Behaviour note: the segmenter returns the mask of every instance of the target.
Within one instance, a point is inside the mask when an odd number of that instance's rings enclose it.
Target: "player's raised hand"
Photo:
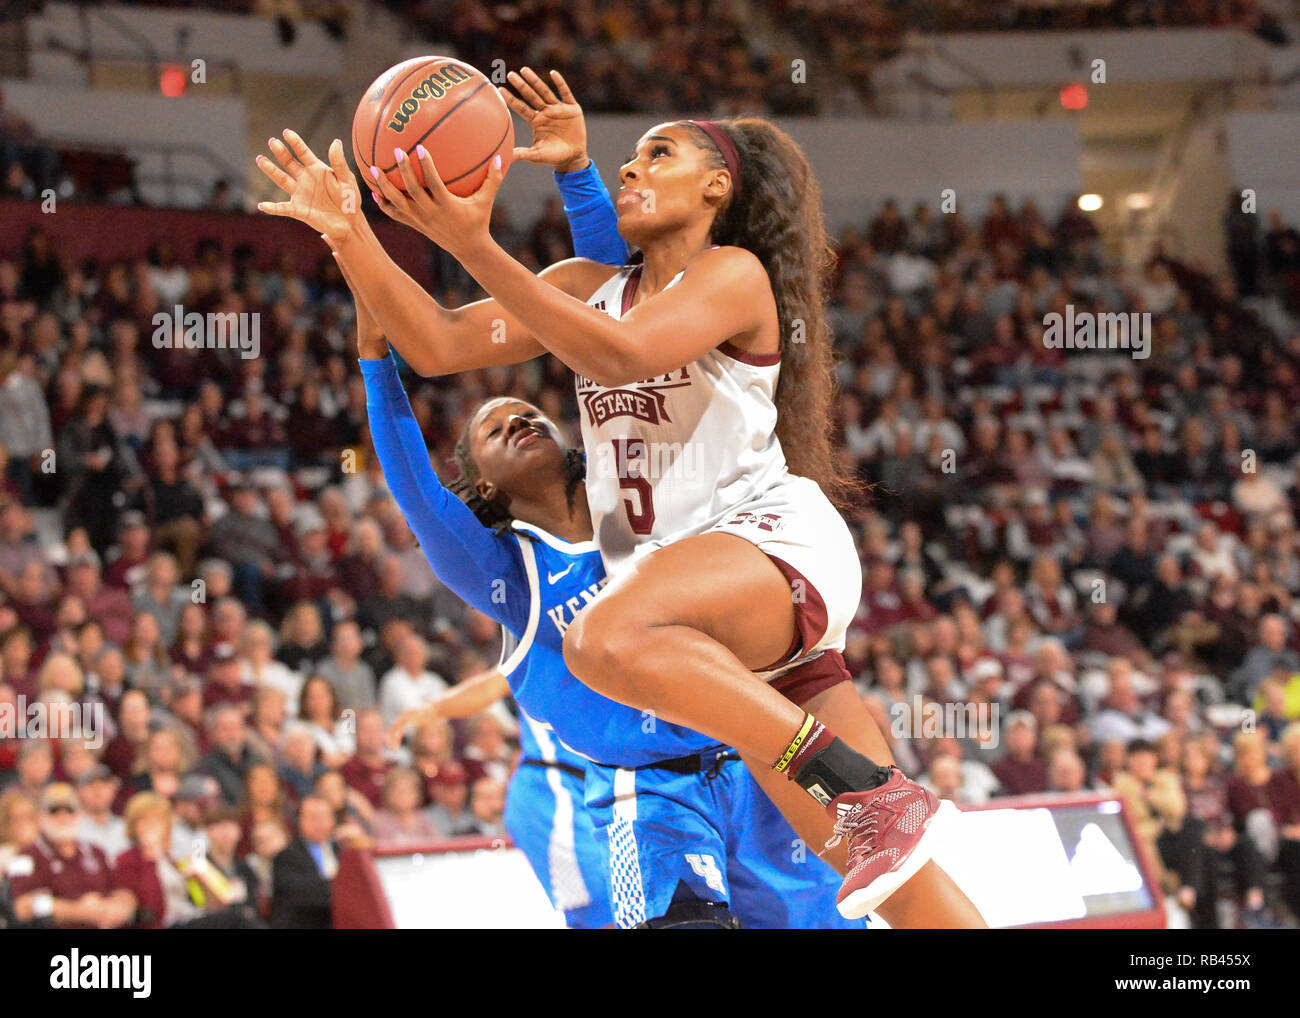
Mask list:
[[[583,169],[589,163],[585,118],[568,85],[558,70],[549,71],[555,89],[529,67],[523,67],[520,72],[508,72],[507,80],[515,92],[498,85],[498,91],[512,111],[528,123],[532,132],[531,146],[513,148],[513,158],[552,166],[562,173]]]
[[[452,194],[439,177],[430,155],[422,146],[418,146],[414,157],[399,148],[393,153],[403,184],[400,189],[375,166],[369,167],[369,184],[377,204],[386,215],[415,229],[441,248],[458,257],[480,242],[490,242],[489,225],[493,203],[504,179],[504,169],[499,155],[490,162],[486,178],[475,192],[465,197]],[[423,180],[417,178],[415,166],[418,161]]]
[[[438,707],[437,701],[420,707],[412,708],[403,711],[390,727],[388,734],[388,743],[391,748],[396,748],[400,746],[407,731],[411,728],[423,727],[441,716]]]
[[[287,201],[258,203],[258,209],[268,214],[298,219],[323,235],[332,245],[352,234],[364,221],[361,205],[361,192],[344,156],[341,143],[336,140],[330,146],[328,163],[321,160],[294,131],[285,130],[283,140],[272,138],[267,142],[275,161],[261,155],[256,160],[259,169],[289,197]]]

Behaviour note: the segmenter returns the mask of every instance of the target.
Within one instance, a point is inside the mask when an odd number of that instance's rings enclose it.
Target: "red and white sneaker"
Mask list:
[[[840,794],[827,807],[827,813],[835,820],[834,835],[825,845],[829,850],[848,837],[848,866],[837,899],[838,910],[847,919],[861,918],[873,911],[929,861],[933,851],[931,839],[923,839],[939,811],[940,802],[933,793],[907,778],[895,767],[890,767],[890,777],[884,784],[863,792]]]

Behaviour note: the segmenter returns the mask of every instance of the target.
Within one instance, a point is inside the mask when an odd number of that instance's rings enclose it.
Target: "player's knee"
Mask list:
[[[563,642],[563,653],[566,664],[572,673],[590,688],[609,694],[618,686],[620,677],[625,674],[629,664],[626,645],[629,632],[635,626],[625,618],[620,625],[616,612],[599,600],[578,613],[574,621],[566,631]]]
[[[601,677],[613,671],[609,666],[611,657],[609,643],[610,629],[596,605],[590,605],[578,614],[565,633],[563,641],[563,654],[566,664],[572,673],[586,684],[594,687],[599,685]]]

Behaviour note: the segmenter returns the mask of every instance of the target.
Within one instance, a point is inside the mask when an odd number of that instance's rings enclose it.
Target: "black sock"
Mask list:
[[[890,771],[851,748],[836,736],[830,744],[814,753],[799,769],[793,778],[802,788],[824,805],[840,794],[865,791],[882,785],[889,779]]]

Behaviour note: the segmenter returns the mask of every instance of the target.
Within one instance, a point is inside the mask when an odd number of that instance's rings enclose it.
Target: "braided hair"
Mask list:
[[[479,403],[469,415],[454,449],[454,459],[461,473],[447,487],[466,504],[485,527],[499,531],[507,530],[514,518],[502,501],[486,499],[476,488],[482,475],[470,451],[470,431],[472,422],[491,399]],[[579,447],[566,450],[564,462],[565,492],[569,508],[572,509],[578,488],[585,481],[586,463],[585,453]]]

